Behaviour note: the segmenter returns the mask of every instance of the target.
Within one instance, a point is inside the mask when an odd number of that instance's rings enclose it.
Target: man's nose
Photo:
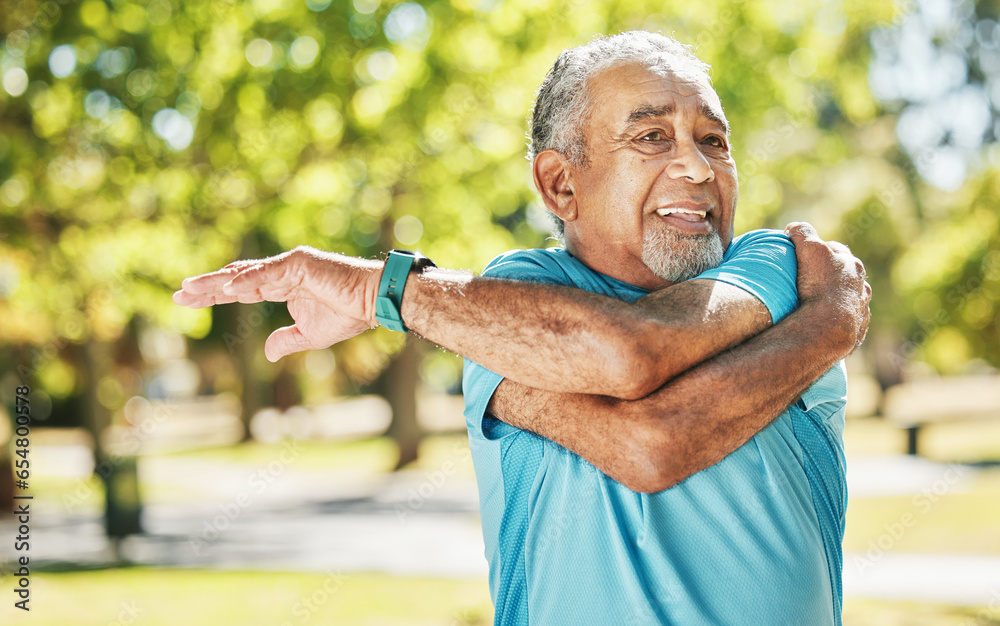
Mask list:
[[[709,162],[693,141],[683,141],[678,143],[676,155],[667,166],[666,173],[673,179],[685,178],[694,183],[699,184],[713,181],[715,177],[714,172]]]

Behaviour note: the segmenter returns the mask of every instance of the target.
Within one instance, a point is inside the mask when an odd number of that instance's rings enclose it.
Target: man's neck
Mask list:
[[[583,253],[567,242],[566,249],[571,255],[592,270],[639,288],[649,291],[656,291],[675,284],[656,275],[642,262],[630,263],[616,262],[612,257],[605,255],[596,255]]]

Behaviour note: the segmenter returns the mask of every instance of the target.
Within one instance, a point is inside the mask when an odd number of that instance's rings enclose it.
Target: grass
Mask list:
[[[0,623],[97,625],[134,623],[202,625],[255,624],[433,625],[456,626],[493,623],[487,582],[386,576],[368,573],[346,573],[342,577],[313,573],[126,568],[88,571],[34,571],[32,578],[32,609],[30,621],[12,608],[13,593],[0,606]],[[927,510],[910,495],[850,499],[844,550],[864,552],[892,524],[909,512],[917,520],[892,547],[897,552],[1000,554],[1000,468],[987,464],[960,488],[943,495]],[[846,626],[1000,626],[1000,610],[909,602],[848,599],[843,610]],[[294,468],[330,471],[332,478],[354,472],[377,474],[389,470],[396,462],[396,452],[390,440],[379,438],[348,442],[300,442]],[[942,462],[975,462],[1000,460],[1000,421],[929,426],[920,436],[925,457]],[[900,454],[905,448],[905,433],[879,420],[850,420],[844,439],[848,455]],[[103,507],[103,496],[97,479],[82,480],[33,475],[37,502],[63,506],[69,501],[96,513]],[[272,463],[283,444],[252,444],[167,454],[160,458],[252,467]],[[438,470],[452,463],[459,473],[472,477],[473,472],[464,435],[428,437],[422,445],[420,459],[406,468],[420,472]],[[144,484],[146,502],[176,499],[170,485]],[[0,589],[12,589],[13,579],[0,577]],[[129,607],[141,613],[130,621]]]
[[[151,626],[229,626],[290,626],[300,624],[334,624],[341,626],[484,626],[492,623],[493,614],[486,582],[423,578],[407,578],[361,573],[308,574],[295,572],[247,572],[134,568],[87,571],[35,573],[32,577],[32,595],[30,620],[7,601],[0,605],[0,623],[26,623],[57,626],[101,626],[136,623]],[[844,626],[1000,626],[1000,611],[922,603],[847,600],[844,610]],[[13,579],[0,577],[0,587],[9,589]]]
[[[843,622],[845,626],[1000,626],[1000,610],[981,609],[966,607],[953,607],[944,605],[912,602],[894,602],[850,599],[845,601],[843,613]]]
[[[927,426],[920,434],[921,453],[924,458],[943,463],[969,463],[980,466],[981,470],[974,478],[934,500],[916,493],[908,495],[880,497],[852,497],[849,502],[844,543],[844,552],[864,552],[870,549],[873,542],[905,519],[909,524],[902,536],[898,532],[893,540],[893,552],[956,553],[1000,555],[1000,469],[991,463],[1000,460],[1000,421],[987,422],[960,422]],[[957,607],[935,604],[873,600],[846,599],[843,614],[845,626],[1000,626],[1000,606],[984,607]],[[880,455],[899,454],[905,451],[906,441],[905,432],[880,420],[861,419],[849,421],[845,433],[845,448],[848,455]]]
[[[893,540],[893,550],[901,552],[941,552],[1000,555],[1000,498],[996,492],[1000,481],[1000,469],[990,469],[975,479],[965,493],[945,494],[935,501],[907,496],[868,498],[855,498],[850,501],[844,543],[844,552],[869,550],[872,542],[901,523],[906,522],[906,532]]]
[[[274,460],[285,447],[291,446],[296,455],[295,462],[296,467],[312,469],[351,469],[378,472],[391,471],[398,457],[394,443],[386,436],[345,442],[299,441],[292,443],[262,443],[253,441],[237,445],[155,455],[154,458],[170,458],[197,461],[255,465],[265,465]]]
[[[423,625],[474,626],[492,624],[492,608],[486,582],[422,578],[400,578],[375,574],[219,571],[171,569],[126,568],[90,571],[34,573],[31,579],[32,592],[30,620],[7,599],[0,606],[0,624],[25,623],[59,626],[102,626],[134,623],[149,626],[229,626],[280,626],[306,623],[369,626]],[[9,589],[14,580],[0,577],[0,588]]]
[[[906,517],[907,531],[894,542],[893,550],[901,552],[938,552],[1000,555],[1000,467],[987,464],[980,467],[977,475],[957,488],[940,496],[913,494],[879,497],[850,497],[844,543],[844,552],[869,550],[873,542]],[[944,463],[980,463],[1000,458],[1000,422],[957,422],[926,427],[919,436],[924,458]],[[905,450],[905,432],[880,420],[850,420],[845,435],[845,448],[848,455],[897,454]]]

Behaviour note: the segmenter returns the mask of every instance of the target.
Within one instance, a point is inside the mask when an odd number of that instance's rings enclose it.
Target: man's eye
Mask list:
[[[665,134],[661,131],[653,131],[641,137],[640,140],[650,142],[656,142],[665,140],[666,138]]]
[[[705,139],[703,143],[716,147],[720,148],[724,148],[725,144],[724,140],[720,137],[715,135],[711,135]]]

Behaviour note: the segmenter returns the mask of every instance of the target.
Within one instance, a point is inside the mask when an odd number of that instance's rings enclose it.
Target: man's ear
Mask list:
[[[533,165],[533,175],[535,185],[547,207],[550,211],[565,221],[572,221],[576,219],[578,209],[574,193],[572,177],[573,168],[566,156],[554,149],[546,149],[536,155]]]

